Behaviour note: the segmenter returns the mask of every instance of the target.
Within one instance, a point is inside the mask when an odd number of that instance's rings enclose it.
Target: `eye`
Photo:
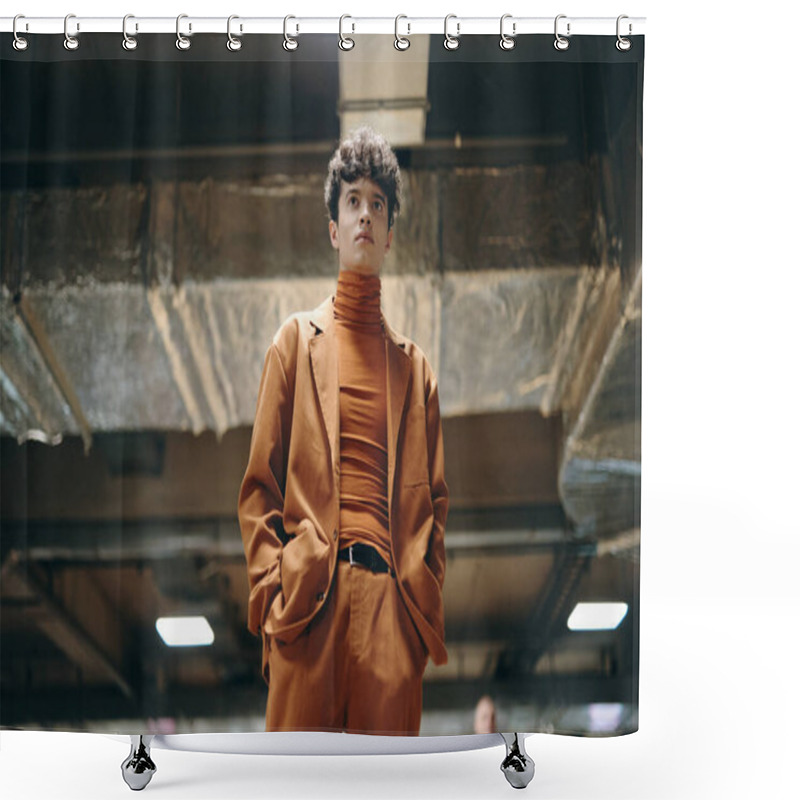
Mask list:
[[[351,195],[348,199],[348,201],[351,206],[356,205],[357,205],[357,200],[355,196]]]
[[[383,205],[382,201],[378,200],[376,200],[373,205],[376,211],[382,211],[383,207]]]

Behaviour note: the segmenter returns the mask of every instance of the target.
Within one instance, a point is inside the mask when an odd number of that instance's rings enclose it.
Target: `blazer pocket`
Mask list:
[[[319,597],[327,593],[329,574],[329,544],[319,533],[313,523],[307,519],[303,519],[298,527],[296,535],[282,548],[280,568],[281,592],[279,598],[280,602],[274,603],[271,609],[268,632],[280,639],[283,631],[310,617],[320,604]]]

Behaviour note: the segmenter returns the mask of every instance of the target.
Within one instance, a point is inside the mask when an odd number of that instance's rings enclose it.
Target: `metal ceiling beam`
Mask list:
[[[3,524],[3,538],[13,546],[24,549],[30,561],[93,566],[144,561],[160,561],[194,555],[201,555],[243,560],[244,554],[237,519],[195,520],[170,520],[60,523],[56,522],[18,524]]]
[[[635,276],[625,303],[587,393],[564,443],[563,457],[558,475],[559,493],[566,512],[580,534],[596,537],[615,536],[621,531],[639,527],[641,466],[641,363],[642,273],[641,266]]]
[[[17,299],[15,306],[19,317],[30,334],[38,349],[40,354],[68,405],[78,426],[80,434],[84,444],[84,450],[87,454],[91,447],[92,436],[90,426],[83,411],[79,400],[66,373],[60,364],[47,335],[26,297],[23,293]]]
[[[123,563],[160,561],[195,555],[238,561],[244,558],[238,521],[234,518],[205,520],[168,520],[117,522],[39,523],[3,523],[4,548],[14,548],[24,552],[27,558],[34,562],[88,566],[114,565]],[[526,553],[559,548],[567,545],[575,547],[584,555],[594,555],[597,546],[592,542],[574,543],[568,529],[556,527],[480,530],[448,530],[445,537],[447,553],[499,555],[509,552]]]
[[[224,161],[235,159],[293,158],[300,161],[292,166],[295,170],[327,164],[335,146],[333,141],[316,142],[272,143],[175,147],[45,151],[5,151],[0,158],[0,164],[42,164],[147,161],[197,161],[205,163],[215,160]],[[413,152],[420,155],[447,152],[462,157],[464,150],[486,151],[496,157],[499,150],[512,149],[519,152],[518,161],[533,162],[532,150],[542,148],[558,148],[568,145],[568,138],[565,134],[504,137],[461,137],[456,143],[452,138],[432,139],[409,147]],[[281,162],[286,171],[286,160],[275,164],[276,171]],[[419,98],[418,103],[428,102],[427,98]],[[308,165],[301,160],[308,159]]]
[[[12,576],[17,587],[24,586],[27,593],[37,599],[39,603],[26,606],[25,614],[30,617],[32,623],[60,649],[73,663],[103,675],[116,685],[126,698],[132,698],[134,693],[129,681],[95,641],[48,590],[27,566],[17,551],[11,551],[3,563],[2,572],[4,579]]]
[[[19,444],[31,440],[53,445],[61,444],[63,431],[78,428],[42,352],[20,313],[13,294],[5,284],[0,289],[0,418],[4,432],[12,432]],[[21,243],[24,225],[17,225],[16,232],[17,243]],[[18,253],[6,259],[10,271],[12,261],[22,261]],[[9,242],[15,237],[9,233],[5,243],[10,251]],[[15,209],[17,219],[26,215]],[[13,197],[9,204],[15,205]]]
[[[564,546],[551,571],[548,584],[538,601],[535,611],[522,621],[516,636],[509,639],[509,644],[498,660],[496,677],[503,679],[518,676],[529,676],[535,668],[538,661],[548,650],[563,629],[569,614],[572,610],[580,582],[590,566],[593,556],[583,545]]]

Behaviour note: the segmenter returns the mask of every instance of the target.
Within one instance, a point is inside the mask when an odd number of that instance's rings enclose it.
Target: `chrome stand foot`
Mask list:
[[[506,756],[501,765],[501,769],[511,786],[518,789],[524,789],[534,777],[535,765],[533,761],[526,752],[524,746],[524,740],[518,733],[501,733],[506,745]]]
[[[146,788],[156,771],[156,766],[150,756],[150,743],[154,737],[150,735],[131,735],[131,748],[130,753],[121,766],[123,778],[129,787],[136,792]]]

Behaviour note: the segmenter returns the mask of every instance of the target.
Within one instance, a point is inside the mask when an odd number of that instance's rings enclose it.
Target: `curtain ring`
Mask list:
[[[68,31],[68,25],[69,19],[77,17],[75,14],[66,14],[64,22],[64,34],[65,38],[63,44],[66,50],[75,51],[79,47],[79,42],[77,38],[70,35]],[[76,32],[79,32],[79,23],[76,23]]]
[[[345,14],[340,17],[339,26],[339,46],[341,50],[346,51],[352,50],[355,44],[354,39],[343,36],[343,23],[345,19],[353,19],[350,15]],[[352,26],[352,32],[356,31],[354,23]]]
[[[130,51],[136,49],[138,42],[135,36],[130,36],[127,32],[127,20],[135,18],[133,14],[128,14],[123,17],[122,29],[123,39],[121,44],[125,50]],[[138,33],[138,22],[134,25],[136,30]]]
[[[283,46],[285,50],[290,52],[296,50],[299,45],[299,43],[296,38],[290,36],[288,33],[287,27],[289,20],[293,20],[297,18],[291,15],[287,15],[284,19],[283,30],[284,37]],[[297,32],[299,32],[299,23],[296,27]]]
[[[616,48],[620,51],[624,52],[630,50],[631,46],[631,42],[630,39],[622,37],[620,31],[620,24],[623,19],[629,19],[628,15],[620,15],[617,19],[616,31],[617,35]],[[632,26],[629,22],[628,27],[628,34],[631,35],[632,31]]]
[[[233,35],[231,31],[231,22],[235,19],[239,19],[239,17],[235,15],[231,15],[228,19],[227,26],[228,41],[226,47],[232,52],[240,50],[242,46],[242,42],[241,39]],[[240,30],[241,32],[241,25]]]
[[[566,19],[568,15],[561,14],[556,16],[554,28],[555,36],[554,47],[560,51],[564,51],[568,49],[570,44],[569,39],[560,35],[558,31],[558,24],[560,19]],[[568,21],[567,26],[567,36],[569,36],[571,24]]]
[[[188,14],[179,14],[176,20],[176,33],[177,37],[176,42],[176,47],[180,50],[187,50],[191,45],[190,39],[183,35],[180,30],[180,25],[181,19],[188,18]],[[189,30],[191,34],[191,21],[189,24]]]
[[[504,33],[504,21],[508,18],[512,18],[513,15],[509,14],[505,14],[501,17],[500,24],[500,40],[499,44],[500,48],[506,51],[513,49],[515,47],[516,25],[515,21],[512,24],[512,33],[510,37]]]
[[[458,48],[460,43],[458,37],[460,34],[460,22],[457,21],[456,26],[456,36],[451,36],[448,32],[447,28],[449,20],[458,16],[454,14],[449,14],[445,17],[444,26],[444,37],[443,46],[448,50],[452,51]]]
[[[25,19],[24,15],[19,14],[14,17],[12,27],[14,40],[13,45],[14,49],[18,51],[23,51],[27,49],[29,42],[23,37],[19,36],[17,29],[17,21],[20,19]],[[27,32],[28,26],[26,22],[25,26]]]
[[[400,14],[395,19],[395,38],[394,47],[399,51],[406,51],[410,46],[410,39],[400,36],[398,31],[400,19],[407,19],[407,16]],[[410,36],[410,23],[407,23],[408,33]]]

